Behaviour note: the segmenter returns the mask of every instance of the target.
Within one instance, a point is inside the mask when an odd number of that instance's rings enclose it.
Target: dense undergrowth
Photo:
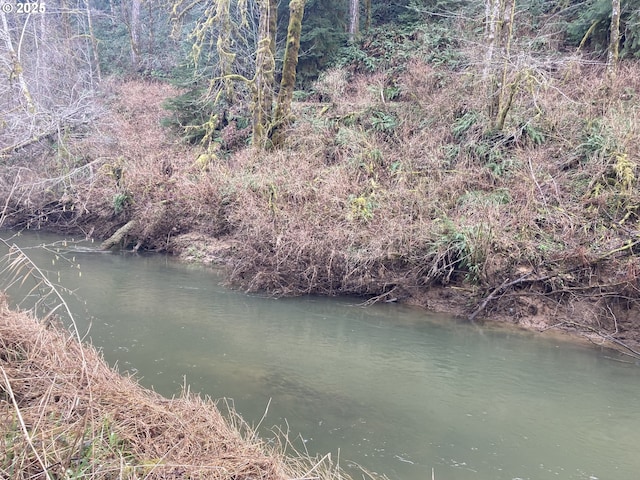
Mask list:
[[[5,226],[73,231],[104,238],[134,219],[123,246],[170,252],[205,261],[215,259],[227,265],[230,282],[247,290],[265,290],[274,294],[366,295],[378,300],[402,300],[468,314],[499,314],[521,325],[546,326],[561,324],[619,342],[635,343],[640,326],[634,319],[639,294],[637,160],[640,146],[638,111],[640,65],[629,60],[621,65],[615,81],[607,82],[603,67],[579,55],[533,54],[524,48],[512,73],[518,82],[504,128],[496,132],[488,115],[486,92],[475,46],[438,30],[419,29],[395,37],[383,30],[375,38],[343,52],[343,64],[325,72],[310,91],[300,93],[294,107],[296,118],[283,149],[264,152],[245,146],[246,133],[233,122],[224,128],[214,156],[186,146],[160,126],[162,99],[178,95],[176,89],[156,82],[124,81],[105,84],[104,104],[110,112],[85,132],[66,132],[63,141],[16,153],[6,164],[2,181]]]

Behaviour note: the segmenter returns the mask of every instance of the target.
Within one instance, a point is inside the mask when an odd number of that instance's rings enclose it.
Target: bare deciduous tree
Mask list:
[[[2,37],[6,50],[5,66],[9,73],[9,87],[12,82],[17,82],[22,96],[26,103],[28,112],[32,114],[36,112],[36,107],[29,88],[25,80],[24,69],[21,60],[22,43],[23,39],[21,35],[17,50],[15,49],[11,31],[4,11],[0,11],[0,17],[2,21]],[[27,20],[30,19],[28,15]]]
[[[66,0],[57,8],[48,6],[46,19],[36,12],[24,15],[8,15],[0,11],[0,70],[5,72],[9,81],[0,83],[0,155],[5,156],[18,149],[37,142],[48,137],[57,139],[58,146],[64,142],[65,135],[79,125],[91,121],[95,107],[93,96],[95,68],[87,16],[88,0],[76,0],[75,4]]]

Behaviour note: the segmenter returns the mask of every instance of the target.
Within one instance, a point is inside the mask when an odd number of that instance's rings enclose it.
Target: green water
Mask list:
[[[71,263],[55,257],[55,249],[29,248],[27,253],[58,282],[75,292],[68,297],[79,326],[104,353],[107,360],[142,377],[142,383],[168,396],[179,393],[185,380],[193,390],[216,398],[229,397],[250,424],[257,424],[269,407],[260,431],[268,437],[273,426],[284,429],[311,453],[331,453],[346,468],[355,463],[393,479],[429,480],[433,468],[436,480],[591,479],[634,480],[640,478],[640,368],[608,351],[570,344],[554,338],[525,333],[487,330],[399,305],[379,305],[363,308],[353,299],[299,298],[277,300],[230,290],[221,285],[223,278],[211,269],[184,265],[166,257],[93,252],[91,244],[70,248],[59,245]],[[55,238],[30,236],[18,240],[24,247]]]

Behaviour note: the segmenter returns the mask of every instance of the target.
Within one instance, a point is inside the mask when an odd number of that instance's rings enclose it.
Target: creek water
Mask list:
[[[186,265],[165,256],[99,252],[93,244],[56,243],[46,249],[38,245],[60,239],[29,234],[14,239],[50,278],[74,293],[66,296],[78,326],[117,368],[134,372],[144,384],[166,396],[179,395],[185,380],[192,390],[216,398],[229,397],[249,424],[261,423],[261,433],[268,438],[275,427],[289,432],[289,437],[312,454],[330,454],[349,470],[356,464],[393,479],[426,480],[434,472],[436,480],[597,479],[634,480],[640,476],[640,367],[611,352],[531,333],[486,329],[397,304],[359,306],[360,299],[296,298],[276,299],[225,289],[222,274],[208,268]],[[21,293],[10,292],[15,301]]]

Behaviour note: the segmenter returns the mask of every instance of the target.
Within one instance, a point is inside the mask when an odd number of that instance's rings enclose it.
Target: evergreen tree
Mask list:
[[[298,83],[304,86],[317,78],[320,72],[331,64],[340,48],[345,45],[347,38],[347,16],[348,8],[346,0],[307,0],[305,10],[300,43],[300,52],[297,73]]]
[[[574,8],[567,9],[565,15],[568,22],[567,32],[570,41],[576,45],[590,47],[593,51],[603,54],[608,50],[609,46],[612,10],[612,0],[588,0],[584,3],[572,2]],[[640,0],[622,0],[620,7],[619,29],[621,33],[619,58],[632,57],[640,57]]]

